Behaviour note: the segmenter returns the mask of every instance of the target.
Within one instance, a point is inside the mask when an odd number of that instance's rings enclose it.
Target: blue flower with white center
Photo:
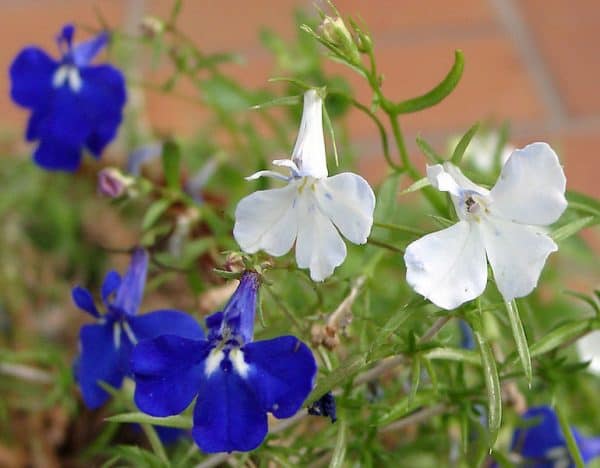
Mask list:
[[[164,417],[179,414],[187,408],[195,397],[192,437],[202,450],[209,453],[253,450],[265,439],[268,430],[267,413],[271,412],[277,418],[291,417],[297,412],[312,389],[317,369],[316,362],[309,348],[294,336],[282,336],[272,339],[253,342],[253,329],[259,280],[258,273],[247,271],[242,275],[239,286],[223,310],[207,317],[208,339],[195,340],[180,336],[166,335],[140,343],[135,347],[132,357],[132,369],[136,383],[135,402],[141,410],[153,416]]]
[[[523,466],[531,468],[570,468],[576,466],[570,456],[565,439],[555,412],[548,406],[532,407],[522,415],[523,421],[534,424],[524,428],[516,429],[513,435],[511,446],[511,450],[521,455],[524,460]],[[578,446],[583,459],[586,464],[594,458],[600,455],[600,437],[585,437],[573,428],[572,432]]]
[[[11,97],[18,105],[32,110],[26,132],[26,141],[40,141],[33,155],[35,162],[44,169],[53,170],[74,171],[79,167],[83,148],[87,148],[95,158],[99,158],[104,148],[114,137],[121,120],[126,97],[124,77],[120,71],[108,64],[91,65],[91,61],[105,47],[109,37],[105,32],[85,42],[73,45],[74,25],[66,24],[56,39],[62,58],[55,60],[38,47],[27,47],[20,52],[10,67]]]
[[[102,299],[107,312],[101,316],[89,291],[77,285],[72,291],[72,296],[75,303],[79,308],[97,319],[97,323],[85,325],[80,330],[80,355],[75,364],[75,377],[80,387],[85,404],[92,409],[99,407],[108,399],[109,394],[97,384],[102,381],[116,388],[120,387],[124,378],[130,374],[130,360],[132,349],[139,341],[156,337],[162,334],[177,334],[190,339],[202,339],[204,334],[202,329],[193,318],[185,313],[174,310],[160,310],[137,316],[136,315],[142,299],[147,273],[148,255],[145,250],[139,248],[134,250],[129,268],[123,279],[114,271],[108,273],[102,286]]]

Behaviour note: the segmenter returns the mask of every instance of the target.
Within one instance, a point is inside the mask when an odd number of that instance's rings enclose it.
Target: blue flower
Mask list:
[[[288,418],[296,413],[312,389],[317,367],[310,349],[294,336],[283,336],[268,340],[253,342],[253,330],[259,278],[256,272],[245,272],[237,289],[223,310],[207,317],[208,338],[204,340],[195,340],[173,335],[166,335],[138,344],[133,352],[132,367],[136,383],[135,402],[141,410],[151,415],[161,417],[179,414],[197,397],[194,410],[192,437],[204,452],[250,451],[262,443],[267,433],[267,411],[279,418]]]
[[[475,350],[475,342],[473,333],[468,323],[464,319],[459,319],[458,323],[460,331],[460,335],[461,337],[460,342],[461,348],[469,350]]]
[[[122,119],[122,112],[126,99],[126,93],[123,73],[109,65],[90,65],[93,59],[107,43],[108,35],[103,33],[85,42],[73,45],[74,26],[67,24],[56,39],[62,58],[55,60],[38,47],[27,47],[20,52],[10,67],[11,95],[16,104],[32,110],[26,132],[26,141],[40,141],[33,155],[35,163],[48,170],[75,171],[79,166],[83,147],[87,148],[94,157],[98,158],[107,144],[112,140]]]
[[[524,466],[531,468],[554,468],[559,467],[568,468],[576,466],[570,456],[565,439],[555,412],[549,406],[531,407],[522,417],[525,422],[534,423],[528,427],[516,429],[513,435],[511,446],[512,451],[520,454],[524,460]],[[600,438],[582,436],[574,427],[572,431],[585,464],[600,454]]]
[[[123,279],[114,271],[108,273],[102,286],[102,298],[106,311],[104,315],[100,314],[89,291],[77,285],[72,291],[72,298],[78,307],[97,319],[97,323],[85,325],[80,329],[80,355],[75,364],[75,377],[80,387],[85,404],[92,409],[99,407],[109,398],[108,393],[97,384],[102,381],[116,388],[120,387],[124,377],[130,374],[129,363],[133,346],[142,340],[156,337],[162,334],[176,334],[193,339],[202,339],[204,334],[202,329],[193,318],[182,312],[174,310],[160,310],[137,316],[136,315],[142,299],[146,278],[148,255],[145,250],[138,248],[133,252],[130,266]]]
[[[320,398],[311,404],[308,409],[308,414],[312,415],[317,416],[329,417],[332,423],[334,423],[337,421],[336,410],[336,405],[335,398],[330,390]]]

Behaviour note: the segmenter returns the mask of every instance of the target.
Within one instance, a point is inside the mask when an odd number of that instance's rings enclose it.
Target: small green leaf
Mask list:
[[[421,374],[421,358],[417,353],[413,358],[411,369],[411,386],[409,396],[409,405],[411,404],[415,397],[417,393],[419,386]]]
[[[180,415],[165,417],[163,418],[150,416],[144,413],[138,412],[132,412],[111,416],[106,418],[106,421],[122,423],[130,423],[149,424],[167,427],[190,429],[193,425],[191,417]]]
[[[439,348],[434,348],[424,353],[425,357],[432,360],[445,360],[461,362],[479,366],[481,362],[477,352],[463,349],[447,347],[437,347]]]
[[[319,381],[308,397],[306,401],[310,403],[318,399],[324,394],[340,384],[345,382],[366,366],[366,360],[364,356],[356,356],[340,364],[340,366]]]
[[[495,360],[492,352],[482,333],[482,325],[480,316],[472,317],[469,320],[474,332],[474,336],[478,346],[481,358],[481,363],[483,368],[488,399],[488,421],[489,437],[488,446],[492,448],[496,440],[501,425],[502,415],[502,411],[501,388]]]
[[[549,235],[554,241],[559,242],[566,239],[571,236],[575,234],[586,227],[596,224],[600,223],[600,217],[594,216],[589,216],[577,219],[557,228]]]
[[[556,414],[562,431],[566,441],[569,452],[577,468],[584,468],[585,465],[582,457],[577,443],[575,439],[572,431],[565,414],[560,405],[556,405],[555,408]]]
[[[417,137],[416,142],[420,149],[430,162],[434,164],[441,164],[444,162],[444,158],[435,151],[423,138]]]
[[[464,66],[464,57],[462,51],[456,49],[454,63],[451,69],[444,79],[437,86],[427,93],[421,96],[401,102],[394,107],[394,113],[401,114],[416,112],[436,105],[449,95],[455,88],[459,82],[463,72]]]
[[[423,177],[412,184],[407,188],[401,191],[399,195],[405,195],[422,189],[431,185],[430,181],[429,181],[428,177]]]
[[[386,343],[391,336],[393,334],[416,312],[415,301],[411,301],[403,306],[400,310],[392,314],[382,328],[378,331],[377,336],[373,345],[372,350],[374,350]],[[420,301],[420,298],[415,299]]]
[[[470,142],[475,134],[479,128],[480,123],[475,123],[463,136],[458,143],[455,148],[451,157],[451,162],[455,165],[459,165],[466,150]]]
[[[329,466],[329,468],[341,468],[344,464],[345,457],[347,448],[347,424],[345,419],[341,419],[338,425],[338,434],[335,447],[332,456]]]
[[[532,357],[537,357],[555,349],[564,344],[569,342],[578,336],[582,334],[591,327],[591,323],[589,320],[581,321],[576,321],[567,323],[555,329],[548,333],[531,345],[530,352]]]
[[[598,301],[594,300],[594,298],[585,294],[575,291],[568,290],[564,293],[576,298],[584,302],[590,306],[594,310],[597,315],[600,315],[600,305]],[[596,296],[598,293],[596,290]],[[600,302],[600,297],[599,300]]]
[[[531,386],[533,376],[530,353],[525,333],[519,313],[516,301],[506,302],[506,307],[509,320],[519,356],[526,377],[529,385]]]
[[[145,231],[152,227],[166,210],[169,208],[171,202],[165,199],[161,199],[152,203],[147,210],[144,216],[142,223],[142,230]]]
[[[411,401],[410,396],[403,397],[376,421],[376,426],[384,426],[404,417],[415,409],[421,406],[426,406],[434,402],[438,398],[435,392],[431,390],[425,390],[415,394]]]
[[[294,96],[289,96],[279,97],[270,101],[252,106],[250,109],[255,110],[263,109],[271,107],[280,106],[287,106],[298,105],[302,103],[302,95],[296,95]]]
[[[569,191],[565,194],[567,199],[569,208],[585,212],[592,215],[600,217],[600,201],[594,198],[584,194],[577,192],[573,191]]]
[[[163,170],[166,182],[168,188],[173,189],[178,189],[180,182],[180,165],[181,155],[179,145],[172,140],[168,140],[163,144],[162,160]]]

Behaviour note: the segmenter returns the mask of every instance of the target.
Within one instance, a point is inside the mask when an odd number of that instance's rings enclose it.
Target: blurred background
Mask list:
[[[437,84],[451,66],[454,49],[461,48],[466,55],[466,67],[460,85],[440,106],[403,118],[406,137],[411,153],[419,157],[414,140],[418,134],[443,149],[450,135],[464,132],[475,120],[510,121],[511,141],[517,145],[539,140],[550,141],[563,158],[570,188],[600,197],[598,149],[600,145],[600,60],[597,50],[600,3],[596,0],[569,2],[562,0],[339,0],[335,3],[344,17],[350,16],[367,24],[375,39],[376,53],[381,71],[385,76],[384,89],[387,96],[399,100],[421,94]],[[293,17],[296,10],[304,10],[308,16],[316,16],[314,5],[324,5],[310,0],[255,0],[248,2],[233,0],[197,0],[184,2],[179,25],[206,53],[236,51],[243,60],[224,68],[248,87],[268,87],[267,78],[278,75],[275,60],[261,42],[259,31],[267,29],[290,41],[299,33]],[[145,15],[167,16],[172,0],[2,0],[0,14],[0,68],[7,70],[12,59],[25,44],[37,44],[53,52],[53,37],[65,21],[71,20],[79,25],[98,28],[100,16],[112,27],[138,35],[140,21]],[[144,89],[140,97],[144,99],[150,127],[161,134],[191,135],[203,122],[203,113],[196,103]],[[351,109],[349,116],[350,139],[360,157],[361,170],[373,181],[378,181],[386,171],[375,126],[357,111]],[[7,73],[0,75],[0,128],[9,134],[21,134],[28,113],[10,103]],[[361,102],[369,102],[370,94],[362,78],[341,66],[327,62],[327,68],[346,77]],[[162,78],[158,68],[142,78],[150,81]],[[199,94],[182,83],[180,94]]]

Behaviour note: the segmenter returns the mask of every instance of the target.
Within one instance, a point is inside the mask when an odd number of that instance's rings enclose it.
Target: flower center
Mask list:
[[[74,65],[68,64],[64,64],[59,67],[54,74],[52,82],[54,88],[58,88],[62,86],[67,83],[72,91],[76,93],[80,90],[82,86],[82,82],[80,74],[78,69]]]
[[[485,214],[489,212],[487,200],[481,195],[473,192],[463,194],[461,205],[464,219],[479,221],[481,217]]]

